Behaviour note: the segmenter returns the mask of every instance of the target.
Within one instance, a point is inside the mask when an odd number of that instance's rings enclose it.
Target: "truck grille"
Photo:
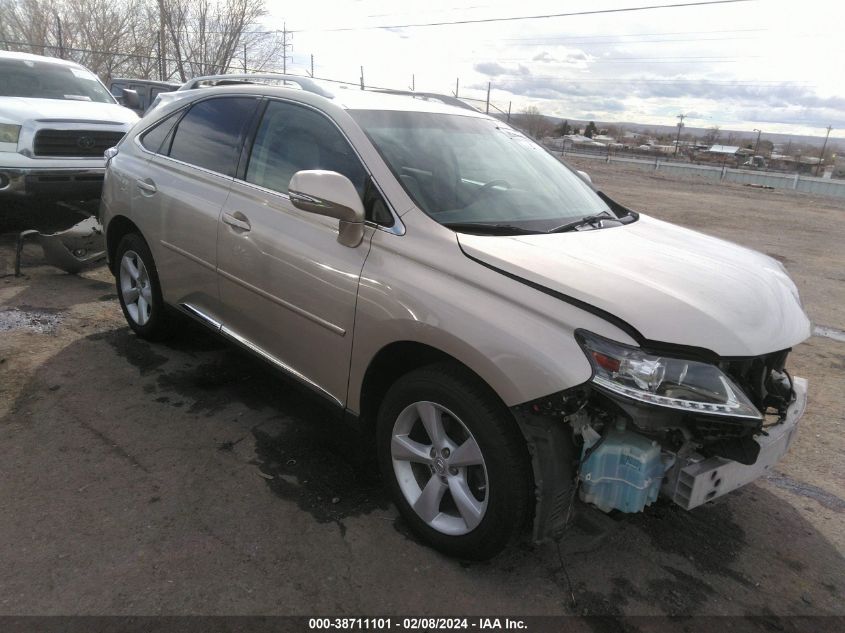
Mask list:
[[[105,150],[117,144],[125,133],[97,130],[60,130],[44,129],[36,132],[33,151],[35,156],[66,157],[102,157]]]

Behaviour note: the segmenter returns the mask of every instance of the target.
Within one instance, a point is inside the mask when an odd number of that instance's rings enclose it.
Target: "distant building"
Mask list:
[[[717,145],[713,145],[706,151],[712,154],[723,155],[723,156],[730,155],[735,155],[739,152],[740,148],[739,146]]]
[[[816,157],[802,156],[790,156],[778,153],[772,153],[768,162],[768,166],[774,169],[793,172],[797,172],[805,174],[814,174],[816,169],[820,162],[820,158]],[[833,175],[835,176],[835,169]]]
[[[675,145],[666,145],[653,143],[649,143],[651,150],[655,152],[659,152],[665,154],[675,154],[676,150]]]
[[[564,136],[564,139],[571,142],[575,144],[588,145],[602,145],[598,143],[591,138],[578,134],[570,134]]]
[[[845,178],[845,157],[835,156],[833,169],[832,176],[834,178]]]

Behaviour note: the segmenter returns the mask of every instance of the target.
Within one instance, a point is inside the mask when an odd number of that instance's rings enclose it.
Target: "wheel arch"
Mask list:
[[[106,232],[106,241],[107,259],[109,268],[114,274],[115,270],[115,257],[117,248],[122,238],[129,233],[136,233],[143,238],[139,227],[127,217],[122,215],[117,215],[109,221]]]
[[[389,343],[382,347],[373,357],[364,373],[359,392],[359,418],[366,428],[373,424],[376,418],[380,404],[391,385],[401,377],[421,367],[440,362],[448,362],[456,364],[476,378],[506,407],[505,403],[490,382],[484,375],[456,357],[434,346],[416,341],[402,340]]]

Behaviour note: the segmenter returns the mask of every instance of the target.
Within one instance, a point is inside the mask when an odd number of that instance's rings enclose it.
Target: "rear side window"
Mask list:
[[[141,145],[149,151],[156,153],[167,154],[169,149],[169,143],[165,143],[182,112],[182,110],[167,117],[157,124],[152,128],[141,135],[140,140]]]
[[[257,99],[237,97],[210,99],[194,104],[178,125],[170,148],[169,157],[228,176],[234,176],[237,158],[239,154],[244,131],[249,123],[257,103]]]
[[[349,178],[363,199],[367,177],[366,172],[350,145],[331,121],[324,116],[308,108],[272,100],[268,105],[256,134],[245,178],[249,182],[286,194],[291,177],[298,171],[318,169],[335,171]]]

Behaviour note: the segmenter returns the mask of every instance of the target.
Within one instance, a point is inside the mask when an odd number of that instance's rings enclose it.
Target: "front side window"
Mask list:
[[[606,203],[572,171],[534,142],[501,122],[485,118],[452,114],[397,111],[349,110],[350,115],[358,122],[397,178],[420,208],[443,225],[484,224],[533,232],[553,231],[578,218],[604,214],[615,217]]]
[[[15,97],[83,101],[115,104],[115,99],[94,74],[83,68],[26,59],[1,59],[0,64],[0,97]]]
[[[335,126],[324,116],[308,108],[284,102],[271,101],[268,105],[256,135],[245,177],[246,181],[279,192],[287,194],[290,180],[297,171],[317,169],[335,171],[349,178],[363,200],[367,178],[366,172],[349,144]]]
[[[242,143],[244,132],[253,114],[258,100],[250,97],[223,97],[201,101],[194,104],[178,124],[170,148],[169,157],[228,176],[234,176],[237,160]]]

